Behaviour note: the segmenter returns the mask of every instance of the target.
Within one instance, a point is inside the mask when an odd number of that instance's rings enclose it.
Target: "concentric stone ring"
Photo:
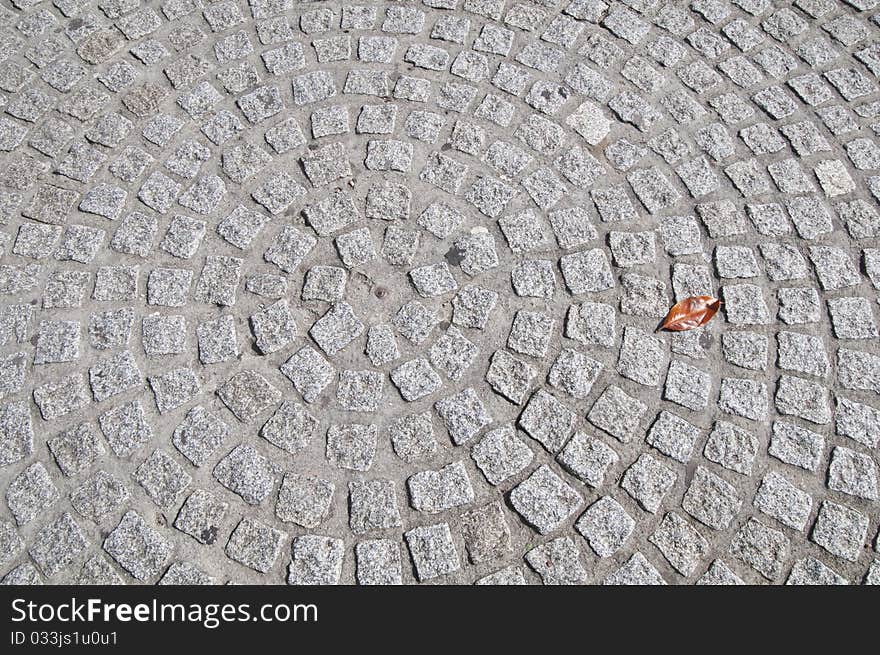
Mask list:
[[[876,290],[880,285],[879,10],[876,0],[692,0],[437,0],[346,3],[287,0],[4,0],[0,9],[0,445],[0,575],[4,583],[507,584],[822,584],[880,582],[877,465],[880,417]],[[722,298],[722,310],[702,328],[675,333],[657,329],[672,304],[697,294]]]

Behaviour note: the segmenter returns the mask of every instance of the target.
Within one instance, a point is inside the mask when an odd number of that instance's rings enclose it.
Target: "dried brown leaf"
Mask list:
[[[710,296],[693,296],[684,299],[673,306],[666,316],[660,328],[672,331],[681,331],[692,330],[705,324],[714,317],[721,305],[720,300]]]

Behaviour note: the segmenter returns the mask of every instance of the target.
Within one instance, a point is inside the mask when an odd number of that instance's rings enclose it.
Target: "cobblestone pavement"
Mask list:
[[[877,467],[880,415],[876,290],[880,285],[880,94],[880,4],[874,0],[692,0],[434,0],[356,4],[286,0],[1,0],[0,5],[0,476],[0,575],[5,583],[699,583],[880,583]],[[698,293],[721,296],[724,308],[706,328],[677,334],[655,331],[671,303]]]

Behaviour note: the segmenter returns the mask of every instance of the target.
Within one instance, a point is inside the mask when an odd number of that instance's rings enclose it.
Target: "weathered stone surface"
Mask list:
[[[350,2],[135,0],[12,0],[0,17],[0,415],[0,580],[7,583],[627,584],[856,583],[878,581],[876,518],[880,513],[880,355],[876,349],[880,283],[879,4],[873,0],[718,1],[448,0]],[[697,294],[720,298],[723,308],[704,326],[679,332],[658,327],[672,304]]]

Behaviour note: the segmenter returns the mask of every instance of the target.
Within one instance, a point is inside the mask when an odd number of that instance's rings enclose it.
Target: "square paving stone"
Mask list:
[[[707,230],[710,237],[715,238],[738,235],[743,233],[747,230],[744,216],[730,200],[721,200],[701,203],[696,206],[696,211]]]
[[[126,345],[131,334],[131,329],[134,324],[134,311],[130,308],[126,307],[122,309],[114,309],[104,312],[96,312],[89,317],[89,342],[94,349],[103,350]]]
[[[831,422],[832,414],[827,389],[820,385],[802,378],[786,375],[782,375],[779,379],[775,400],[776,408],[781,414],[794,415],[816,424],[826,424]]]
[[[406,229],[391,224],[385,230],[381,253],[388,263],[394,266],[410,266],[419,247],[419,231]]]
[[[240,205],[217,224],[217,231],[227,242],[240,249],[246,249],[259,234],[263,226],[271,220],[260,212],[253,211]]]
[[[532,250],[546,248],[549,240],[543,224],[535,212],[529,210],[517,214],[503,217],[497,221],[507,241],[509,246],[513,252],[526,252]]]
[[[180,494],[188,487],[192,480],[191,476],[171,457],[161,450],[155,450],[147,459],[142,462],[134,474],[134,478],[142,487],[149,497],[161,508],[166,509],[175,504]]]
[[[492,420],[475,391],[471,388],[467,388],[456,394],[440,400],[435,403],[435,409],[443,422],[452,440],[457,446],[470,439]]]
[[[562,248],[568,250],[585,244],[598,236],[586,209],[582,207],[556,210],[549,213],[549,219],[558,244]]]
[[[201,406],[196,406],[187,412],[186,417],[175,429],[172,435],[172,444],[195,466],[202,466],[223,442],[229,434],[230,430],[228,425]]]
[[[868,500],[876,500],[878,496],[878,488],[876,466],[869,456],[856,452],[844,447],[837,446],[832,450],[828,474],[828,485],[829,489]]]
[[[80,345],[81,331],[79,321],[42,321],[39,326],[34,357],[34,364],[45,364],[69,362],[78,359],[80,355]]]
[[[334,305],[319,319],[310,327],[309,334],[328,356],[332,356],[347,346],[363,332],[365,326],[355,314],[351,306],[343,301]]]
[[[333,378],[335,370],[318,352],[309,346],[305,346],[291,356],[280,368],[281,372],[290,379],[296,389],[302,395],[304,402],[313,403]]]
[[[197,488],[186,500],[182,506],[173,524],[175,528],[190,536],[203,545],[211,545],[215,543],[225,518],[229,505],[210,492]]]
[[[199,354],[199,361],[203,364],[214,364],[224,362],[237,357],[239,353],[234,316],[226,315],[218,318],[200,323],[196,328],[196,332]]]
[[[275,515],[283,521],[295,523],[307,529],[314,529],[323,523],[329,515],[336,485],[327,480],[312,476],[286,473],[280,486],[275,507]]]
[[[626,563],[603,580],[603,585],[663,585],[667,584],[659,572],[640,552],[636,552]]]
[[[402,523],[398,508],[394,480],[378,480],[355,481],[349,482],[349,524],[353,532],[359,535],[374,531],[400,527]]]
[[[432,203],[420,214],[417,220],[418,224],[439,239],[444,239],[453,234],[460,225],[464,219],[461,213],[456,209],[447,204],[437,203]]]
[[[412,507],[418,511],[432,514],[444,511],[451,508],[466,505],[474,501],[474,492],[464,465],[460,462],[454,462],[436,471],[426,470],[413,475],[406,481]]]
[[[275,466],[252,446],[245,444],[240,444],[219,461],[213,470],[213,476],[221,485],[240,496],[248,505],[260,505],[271,493],[274,486],[276,474]]]
[[[753,506],[760,511],[776,519],[783,524],[796,530],[803,530],[806,525],[813,505],[813,501],[811,496],[793,484],[783,475],[775,471],[770,471],[763,478],[753,500]]]
[[[347,273],[341,267],[319,265],[312,268],[306,273],[302,294],[303,300],[322,300],[326,302],[337,302],[343,299],[347,280]]]
[[[414,528],[404,534],[415,568],[418,580],[425,581],[460,570],[460,560],[448,524],[444,523],[439,524]]]
[[[76,580],[76,585],[120,585],[124,584],[122,579],[113,567],[108,563],[104,557],[96,555],[87,560],[84,564]]]
[[[158,575],[170,556],[173,549],[172,544],[165,540],[161,534],[147,523],[140,515],[133,511],[128,511],[123,516],[118,525],[104,540],[103,548],[119,565],[137,579],[143,582]]]
[[[732,364],[750,370],[765,370],[767,366],[769,346],[767,337],[758,333],[747,331],[729,331],[722,334],[722,352],[726,360]]]
[[[518,419],[519,426],[523,429],[534,439],[540,442],[549,452],[557,452],[562,446],[573,430],[575,419],[574,412],[552,395],[540,389],[531,398]]]
[[[781,331],[777,335],[777,363],[780,368],[822,377],[826,375],[829,369],[830,365],[823,341],[819,337],[798,333]]]
[[[156,268],[149,274],[147,285],[147,296],[149,304],[170,307],[181,307],[185,305],[193,276],[193,271],[186,269]]]
[[[588,575],[581,562],[581,552],[572,539],[566,536],[556,538],[529,551],[525,554],[524,559],[538,573],[544,585],[572,585],[585,583]]]
[[[188,260],[196,254],[206,231],[206,225],[205,221],[176,214],[170,221],[164,237],[159,246],[163,250],[176,257]]]
[[[92,427],[87,423],[82,423],[66,429],[48,440],[47,444],[63,474],[67,476],[74,476],[86,470],[105,453],[104,446]]]
[[[642,330],[632,327],[625,327],[624,333],[616,369],[623,376],[645,386],[659,386],[660,376],[666,362],[665,350],[662,342]]]
[[[69,271],[59,270],[51,273],[48,277],[43,297],[43,309],[70,309],[80,307],[83,299],[86,295],[86,290],[91,278],[89,273],[81,271]]]
[[[294,455],[307,447],[311,440],[319,421],[306,411],[305,407],[292,401],[283,401],[271,418],[267,421],[260,430],[260,436],[276,446]]]
[[[70,514],[65,512],[57,519],[43,528],[35,535],[33,543],[27,552],[45,576],[50,577],[69,566],[79,554],[87,548],[87,541],[85,536]]]
[[[815,471],[820,463],[824,449],[824,437],[821,435],[791,423],[778,421],[773,423],[773,431],[767,453],[783,462],[811,471]]]
[[[19,228],[11,252],[17,255],[34,259],[42,259],[49,256],[62,233],[62,227],[51,225],[42,225],[35,223],[23,223]]]
[[[472,277],[491,269],[496,268],[499,264],[494,234],[477,231],[458,237],[451,254],[458,260],[458,265],[464,273]]]
[[[715,251],[715,263],[719,276],[725,278],[745,278],[758,277],[760,273],[754,253],[751,248],[738,246],[718,246]]]
[[[678,360],[674,360],[669,367],[664,388],[664,398],[692,410],[697,411],[705,409],[711,389],[711,376],[707,373]]]
[[[287,539],[287,534],[253,519],[244,518],[236,527],[230,536],[225,548],[225,552],[228,557],[250,568],[262,573],[268,572],[276,561],[281,549],[282,543]]]
[[[486,374],[486,380],[495,391],[513,403],[518,405],[522,403],[531,385],[535,372],[534,368],[526,362],[502,350],[498,350],[492,355],[491,362]]]
[[[690,458],[701,431],[697,427],[673,413],[662,410],[648,432],[646,442],[662,453],[682,463],[686,463]]]
[[[795,563],[786,581],[786,585],[809,585],[813,586],[824,585],[842,585],[849,584],[846,579],[818,560],[812,557],[808,557]]]
[[[603,367],[602,363],[575,350],[566,348],[561,351],[552,365],[547,379],[551,385],[578,399],[583,399],[589,396],[591,389],[598,378]]]
[[[489,316],[498,299],[498,294],[493,291],[473,286],[464,286],[452,300],[453,310],[453,323],[461,327],[477,329],[484,329],[488,323]]]
[[[348,424],[335,424],[330,426],[327,432],[327,439],[326,454],[328,461],[340,468],[364,472],[369,471],[376,453],[378,430],[375,425]]]
[[[286,224],[278,233],[275,239],[264,254],[264,259],[277,266],[286,273],[294,273],[318,241],[311,235]]]
[[[853,509],[825,499],[820,507],[816,520],[809,538],[830,553],[840,558],[853,562],[857,561],[866,539],[869,521],[867,517]]]
[[[455,291],[458,287],[456,282],[450,271],[448,264],[444,261],[439,263],[416,268],[409,271],[409,276],[419,295],[425,298],[434,297]]]
[[[165,315],[154,313],[143,317],[142,322],[142,341],[144,352],[150,357],[181,354],[186,351],[186,321],[184,315]]]
[[[708,555],[709,544],[703,536],[689,523],[676,513],[669,512],[664,517],[657,529],[649,538],[672,566],[683,575],[688,576],[695,572],[701,561]]]
[[[768,527],[754,518],[750,518],[740,529],[733,538],[730,544],[729,551],[732,556],[750,566],[767,579],[771,581],[779,578],[790,551],[790,540],[781,532]]]
[[[576,340],[584,345],[600,345],[606,348],[610,348],[614,346],[616,335],[616,310],[611,305],[586,301],[578,305],[570,305],[565,324],[565,336]]]
[[[31,521],[51,506],[59,499],[60,495],[49,474],[41,463],[37,462],[32,464],[10,481],[5,494],[7,505],[17,525],[21,526]]]
[[[236,374],[226,381],[217,391],[219,397],[229,410],[242,422],[251,422],[266,410],[280,401],[282,397],[281,392],[254,370],[245,370]]]
[[[148,442],[152,435],[152,428],[147,420],[143,407],[137,399],[116,407],[100,415],[99,420],[100,427],[112,450],[118,457],[127,457]]]
[[[376,371],[341,371],[337,388],[337,400],[342,408],[349,411],[366,412],[374,412],[378,410],[384,391],[384,375]]]
[[[706,442],[703,453],[705,457],[729,470],[746,475],[751,473],[753,463],[758,451],[759,440],[753,434],[731,423],[717,420]]]
[[[511,549],[510,541],[511,535],[501,502],[494,502],[461,515],[461,530],[469,560],[475,564],[501,558],[507,555]]]
[[[849,438],[870,448],[875,447],[880,439],[880,411],[871,406],[838,396],[836,400],[835,424],[836,434]]]
[[[442,386],[442,380],[425,358],[417,358],[401,365],[390,372],[391,379],[405,400],[411,402],[432,394]]]
[[[434,437],[433,423],[429,412],[398,417],[389,422],[387,429],[395,455],[408,462],[415,462],[429,458],[437,449],[437,443]]]
[[[682,500],[682,508],[693,517],[705,525],[716,530],[722,530],[728,527],[737,515],[742,505],[742,501],[737,492],[736,488],[722,478],[702,466],[698,466],[695,472],[691,483]]]
[[[0,399],[19,392],[24,384],[28,356],[25,352],[19,352],[0,359]]]
[[[615,265],[626,268],[655,261],[655,244],[653,232],[619,232],[613,231],[608,233],[609,244]]]
[[[575,528],[584,538],[595,553],[602,558],[612,557],[627,541],[635,528],[635,522],[618,502],[609,496],[604,496],[592,504],[581,516],[575,524]]]
[[[576,294],[595,292],[599,292],[614,286],[614,281],[610,268],[607,256],[602,249],[594,249],[563,256],[560,260],[560,265],[566,285],[571,293]]]
[[[514,428],[508,425],[490,431],[471,449],[471,456],[477,466],[484,475],[491,485],[497,485],[523,471],[531,462],[534,456],[533,452],[522,440],[517,437]]]
[[[460,331],[453,327],[449,327],[445,333],[439,337],[429,351],[429,358],[432,365],[443,372],[451,380],[455,381],[460,380],[466,371],[475,360],[479,352],[478,347],[465,337]]]
[[[157,583],[157,585],[174,585],[181,586],[212,585],[217,584],[214,578],[193,564],[185,562],[174,562],[168,569],[162,577]]]
[[[642,454],[625,472],[621,480],[620,485],[642,508],[651,513],[655,513],[659,510],[663,499],[675,483],[678,476],[674,471],[649,454]]]
[[[542,465],[525,480],[511,491],[510,500],[514,508],[528,524],[532,525],[539,533],[546,534],[555,529],[570,517],[584,503],[581,494],[567,484],[546,465]]]
[[[586,484],[595,488],[601,487],[608,469],[616,464],[619,460],[618,453],[602,441],[583,432],[577,431],[557,457],[560,464]]]
[[[827,291],[834,291],[859,284],[861,282],[861,278],[855,265],[848,254],[843,249],[827,246],[817,246],[809,248],[809,256],[816,270],[816,274],[823,289]]]
[[[765,384],[754,380],[746,379],[730,378],[724,377],[721,381],[718,404],[719,408],[726,413],[756,421],[766,418],[768,403],[768,392]]]
[[[660,235],[666,252],[675,257],[683,255],[689,255],[703,251],[699,225],[696,218],[692,216],[669,216],[661,218]]]
[[[266,307],[250,316],[249,321],[254,335],[256,347],[264,354],[270,354],[283,348],[295,338],[297,334],[294,318],[286,300],[281,300]]]
[[[588,420],[595,426],[605,431],[624,443],[631,441],[639,430],[641,423],[641,418],[647,409],[646,405],[636,398],[632,397],[616,386],[610,384],[594,403],[587,416]]]
[[[724,562],[719,559],[712,563],[706,573],[697,580],[695,584],[700,585],[745,585],[745,582],[728,568]]]
[[[103,242],[106,232],[102,229],[79,225],[69,225],[64,232],[55,253],[55,258],[64,261],[74,261],[85,264],[89,263],[94,259]]]
[[[45,384],[35,388],[33,393],[34,401],[38,408],[43,419],[51,420],[68,414],[87,405],[91,401],[82,376],[75,374],[61,378],[58,382]]]
[[[518,566],[512,565],[477,579],[474,583],[476,585],[500,586],[503,585],[527,585],[526,581],[522,571]]]
[[[223,306],[235,305],[237,288],[240,280],[242,260],[240,258],[223,256],[208,256],[197,283],[194,294],[195,299],[201,302]]]
[[[356,578],[359,585],[402,585],[402,569],[399,543],[388,539],[362,541],[356,545],[355,550],[357,563],[356,572]]]
[[[838,372],[838,381],[841,386],[848,389],[877,390],[880,371],[880,358],[866,352],[852,350],[839,347],[837,360]]]
[[[292,545],[292,559],[289,566],[287,581],[289,585],[331,585],[338,584],[341,575],[344,556],[344,544],[342,540],[318,535],[304,535],[294,538]]]
[[[828,308],[835,336],[840,339],[868,339],[875,338],[878,334],[877,328],[869,301],[865,298],[836,298],[828,300]]]
[[[370,359],[374,366],[382,366],[400,358],[400,353],[392,324],[384,323],[372,326],[368,329],[365,353]]]
[[[770,323],[769,312],[761,288],[750,284],[728,285],[722,287],[725,309],[728,322],[737,325],[753,325]]]

